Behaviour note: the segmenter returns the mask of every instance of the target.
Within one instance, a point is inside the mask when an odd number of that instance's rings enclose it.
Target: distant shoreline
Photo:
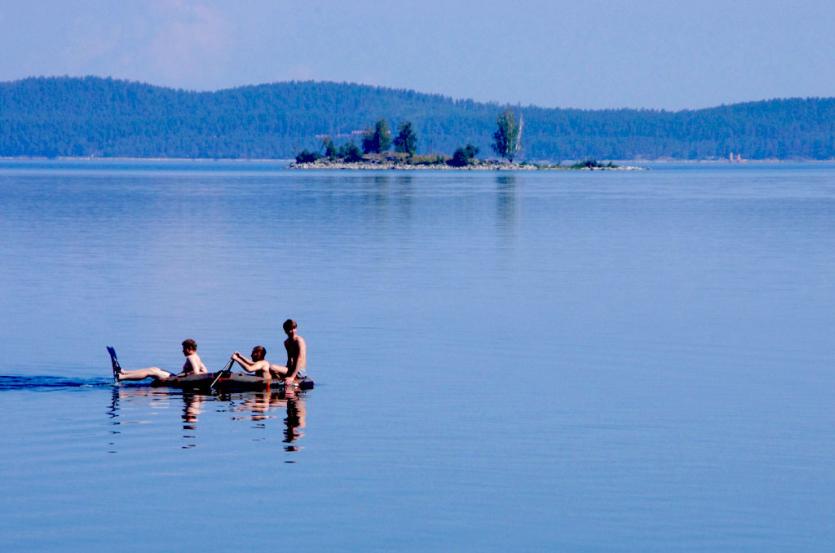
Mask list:
[[[196,163],[285,164],[289,167],[295,161],[291,158],[199,158],[177,157],[113,157],[65,156],[50,157],[40,156],[0,156],[0,161],[36,161],[40,162],[59,161],[98,162],[192,162]],[[769,164],[835,164],[835,159],[813,159],[809,158],[787,159],[749,159],[732,163],[725,159],[665,159],[616,159],[611,161],[616,164],[650,164],[654,165],[673,164],[698,164],[724,166],[764,165]],[[568,164],[576,160],[564,160],[563,164]]]
[[[196,162],[255,163],[279,163],[290,164],[294,160],[291,158],[198,158],[172,157],[98,157],[80,156],[76,157],[70,156],[44,157],[46,156],[0,156],[0,161],[74,161],[105,162],[109,161],[118,162]]]
[[[216,158],[273,158],[294,156],[304,149],[319,151],[326,135],[339,144],[361,140],[372,118],[386,118],[392,131],[403,122],[412,122],[418,152],[451,153],[467,139],[487,156],[500,110],[510,110],[525,121],[523,153],[528,159],[557,161],[585,157],[599,160],[668,158],[727,159],[733,153],[747,158],[834,159],[835,147],[830,139],[835,131],[835,98],[784,98],[676,111],[645,109],[578,110],[471,101],[412,91],[354,84],[305,81],[280,82],[207,92],[187,91],[110,78],[65,76],[20,79],[1,86],[0,154],[8,156],[86,156]]]

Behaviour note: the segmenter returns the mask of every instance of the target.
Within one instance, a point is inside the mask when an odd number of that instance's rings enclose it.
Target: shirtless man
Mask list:
[[[152,378],[156,380],[164,380],[196,374],[201,374],[208,373],[208,369],[204,364],[197,353],[197,344],[194,340],[189,338],[182,342],[182,350],[183,354],[186,358],[182,371],[178,374],[173,374],[157,367],[153,367],[128,371],[122,370],[118,363],[114,363],[114,377],[117,382],[126,380],[129,381],[142,380],[146,378]],[[116,352],[111,352],[112,356]]]
[[[303,371],[306,367],[306,345],[305,341],[301,336],[297,334],[297,323],[291,319],[287,319],[283,324],[283,329],[287,336],[284,345],[287,352],[287,361],[286,366],[276,365],[270,365],[270,370],[275,377],[284,379],[286,387],[293,384],[301,377],[304,376]]]
[[[252,348],[251,359],[243,356],[238,352],[232,353],[231,360],[238,363],[247,373],[252,373],[256,376],[263,378],[265,382],[269,382],[272,377],[270,369],[270,363],[265,359],[266,351],[265,346],[257,345]]]

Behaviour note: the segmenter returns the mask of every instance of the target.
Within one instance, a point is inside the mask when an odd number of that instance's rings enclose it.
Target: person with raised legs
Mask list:
[[[197,342],[190,338],[182,341],[182,352],[186,359],[181,372],[176,374],[164,370],[157,367],[152,367],[133,370],[123,370],[118,361],[114,348],[108,347],[107,349],[110,354],[111,358],[114,379],[117,383],[123,381],[134,381],[143,380],[149,378],[160,381],[164,381],[185,376],[208,373],[208,369],[202,361],[197,353]]]

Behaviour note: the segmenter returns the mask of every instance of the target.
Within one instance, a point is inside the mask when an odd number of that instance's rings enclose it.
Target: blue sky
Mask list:
[[[776,97],[835,95],[835,3],[828,1],[669,0],[499,1],[434,0],[387,2],[359,0],[259,0],[237,1],[187,0],[0,0],[0,81],[35,75],[102,75],[199,90],[295,79],[347,81],[441,93],[449,96],[556,107],[602,108],[606,107],[691,108]]]

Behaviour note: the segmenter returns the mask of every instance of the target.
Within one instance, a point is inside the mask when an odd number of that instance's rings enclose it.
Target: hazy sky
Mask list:
[[[788,96],[835,96],[835,3],[830,0],[631,0],[510,0],[500,1],[432,0],[388,2],[365,0],[0,0],[0,81],[35,75],[102,75],[199,90],[295,79],[347,81],[441,93],[449,96],[556,107],[645,107],[674,109]]]

